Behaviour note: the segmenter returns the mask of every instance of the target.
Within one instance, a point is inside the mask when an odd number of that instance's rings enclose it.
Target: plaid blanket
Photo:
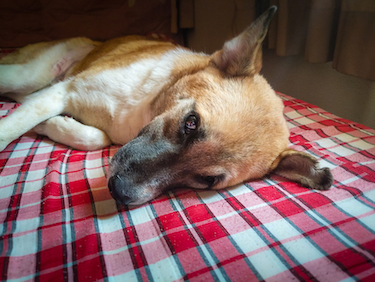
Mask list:
[[[293,148],[310,153],[319,159],[321,166],[331,167],[335,180],[332,189],[323,192],[308,190],[275,175],[236,187],[217,191],[179,190],[170,192],[145,205],[130,208],[117,206],[107,190],[106,175],[109,160],[119,147],[115,146],[92,152],[77,151],[33,133],[28,133],[9,145],[0,155],[0,275],[2,280],[15,281],[95,281],[100,280],[123,281],[295,281],[375,281],[375,131],[362,125],[339,118],[317,107],[281,94],[286,107],[285,113],[291,132],[290,142]],[[0,116],[6,116],[16,108],[18,104],[0,101]]]

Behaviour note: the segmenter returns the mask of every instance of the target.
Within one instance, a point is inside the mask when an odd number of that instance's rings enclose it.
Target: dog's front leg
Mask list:
[[[3,151],[7,146],[10,143],[40,123],[48,119],[64,112],[66,103],[66,97],[67,93],[66,88],[67,83],[63,82],[60,82],[46,89],[41,90],[33,94],[26,99],[21,106],[20,106],[12,113],[8,116],[0,120],[0,151]]]
[[[55,141],[69,146],[79,150],[83,150],[88,151],[101,149],[111,144],[111,141],[105,133],[99,129],[94,127],[85,125],[69,117],[56,116],[49,119],[38,125],[33,130],[39,134],[48,136],[51,139]]]

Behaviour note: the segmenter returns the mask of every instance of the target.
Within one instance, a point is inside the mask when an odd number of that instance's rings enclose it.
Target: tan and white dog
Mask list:
[[[76,38],[48,43],[41,43],[27,46],[7,56],[0,61],[0,93],[22,103],[12,114],[0,121],[0,151],[4,150],[7,145],[31,129],[56,141],[81,150],[97,150],[113,143],[124,145],[114,156],[111,162],[108,183],[111,194],[120,205],[141,204],[153,199],[166,190],[178,187],[187,187],[201,189],[218,189],[259,178],[273,172],[297,182],[306,187],[321,190],[329,189],[333,181],[329,168],[320,169],[314,157],[288,148],[289,132],[283,114],[283,103],[259,72],[261,68],[261,45],[276,8],[272,7],[240,35],[225,43],[223,49],[210,56],[200,53],[196,53],[168,42],[153,41],[134,36],[110,40],[104,43],[95,42],[85,38]],[[63,117],[63,113],[73,118]]]

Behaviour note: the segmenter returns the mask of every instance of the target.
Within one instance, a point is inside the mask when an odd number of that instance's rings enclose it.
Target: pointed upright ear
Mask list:
[[[285,149],[274,162],[272,168],[274,173],[296,182],[307,188],[310,188],[320,190],[328,190],[333,183],[333,177],[331,171],[327,168],[319,168],[317,160],[315,158],[308,154],[291,149]]]
[[[276,6],[272,6],[264,13],[244,31],[241,34],[224,44],[223,49],[216,52],[212,55],[211,64],[216,67],[228,76],[253,76],[261,70],[262,64],[262,54],[261,45],[267,33],[268,27],[277,9]]]

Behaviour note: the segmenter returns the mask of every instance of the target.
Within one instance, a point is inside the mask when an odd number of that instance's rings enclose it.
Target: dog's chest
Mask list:
[[[166,54],[159,58],[150,58],[135,62],[125,67],[104,70],[96,74],[77,78],[72,81],[75,90],[71,97],[71,114],[86,124],[97,127],[106,132],[113,142],[119,144],[124,144],[134,138],[143,127],[151,121],[152,117],[150,113],[150,103],[161,90],[168,82],[174,67],[175,62],[173,57],[177,55],[174,50],[174,54]]]

